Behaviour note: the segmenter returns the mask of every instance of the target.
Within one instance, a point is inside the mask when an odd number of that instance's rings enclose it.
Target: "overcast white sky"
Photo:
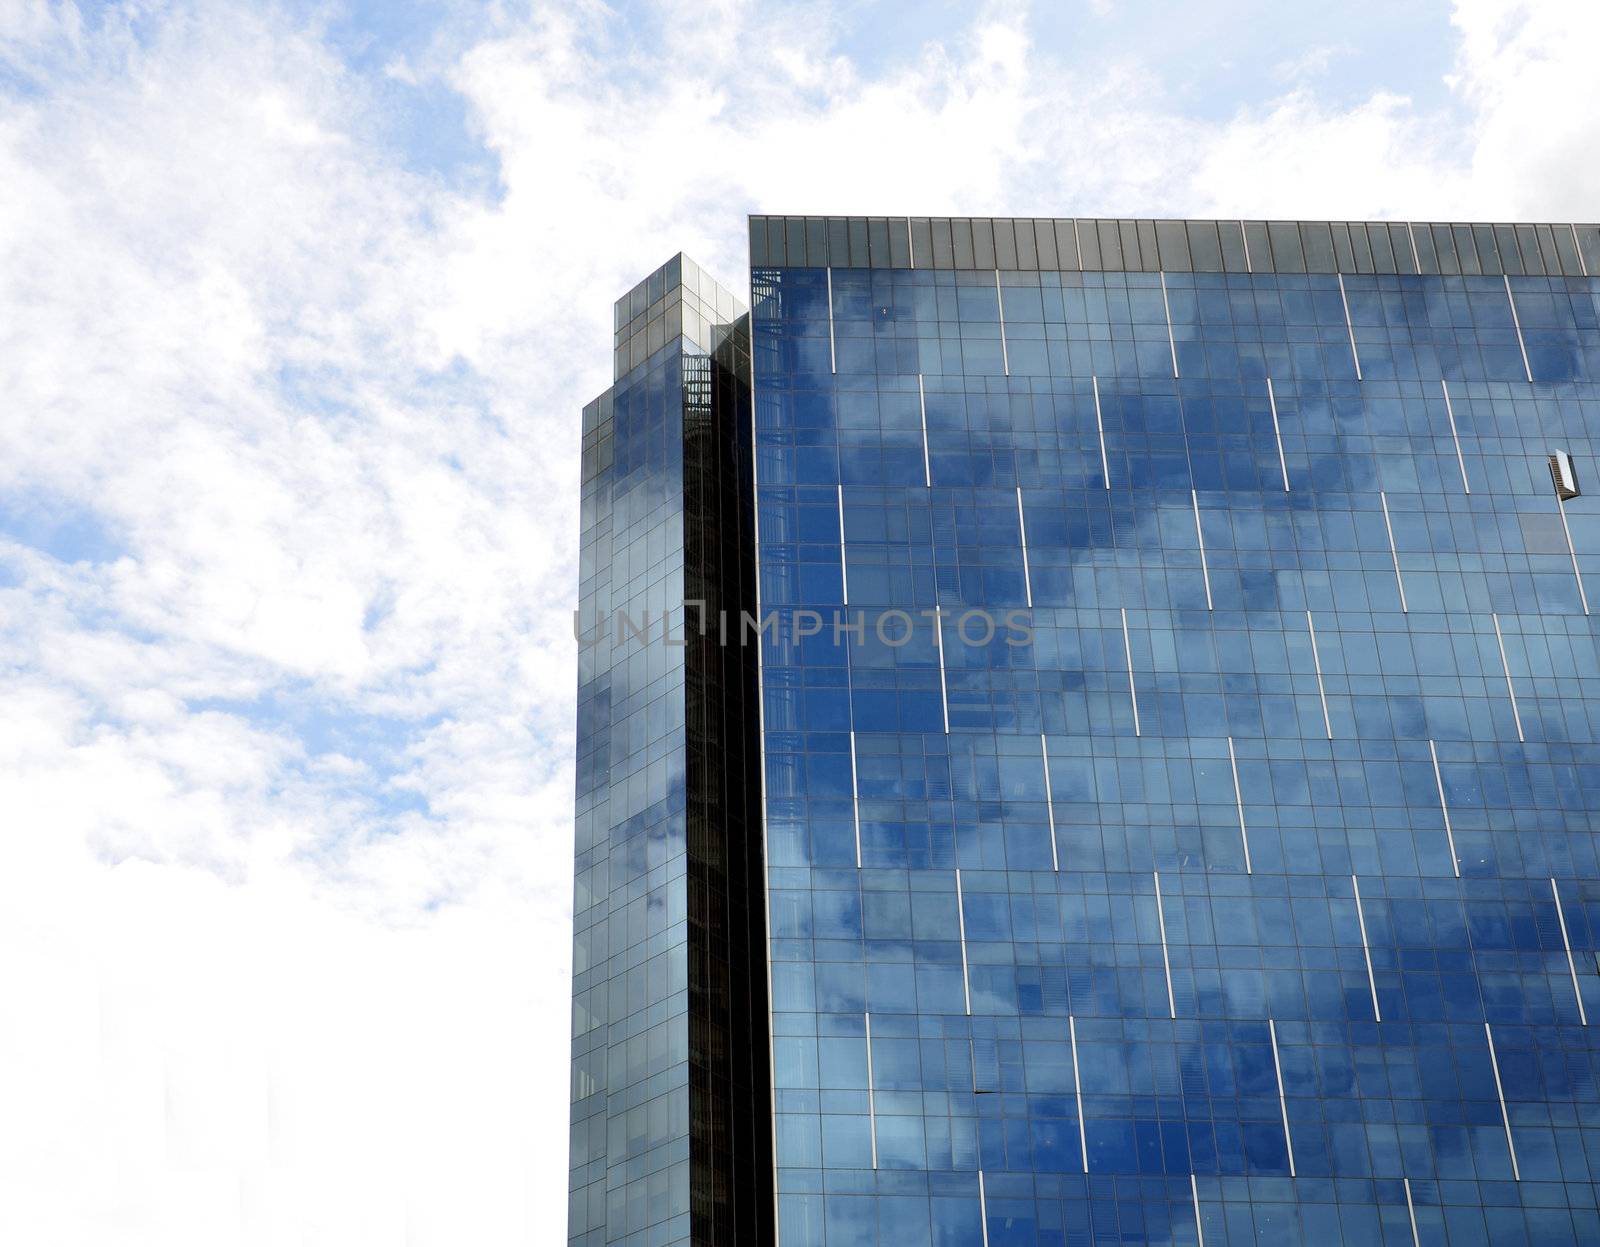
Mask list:
[[[1314,17],[1266,0],[976,4],[798,0],[544,5],[474,0],[78,4],[0,0],[0,1242],[103,1246],[545,1244],[562,1239],[565,1210],[567,999],[578,408],[609,382],[610,300],[678,248],[741,286],[746,212],[1287,216],[1570,220],[1600,218],[1600,6],[1588,0],[1344,3]]]

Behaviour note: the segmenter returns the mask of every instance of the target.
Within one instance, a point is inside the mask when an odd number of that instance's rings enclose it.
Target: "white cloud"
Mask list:
[[[958,40],[924,46],[897,68],[870,72],[835,46],[836,16],[824,7],[666,6],[656,52],[621,39],[606,9],[499,15],[362,77],[342,64],[317,32],[232,7],[126,6],[85,28],[72,6],[0,1],[0,58],[20,82],[0,124],[0,505],[92,514],[103,548],[76,562],[14,540],[0,546],[0,809],[0,942],[0,996],[23,1022],[0,1030],[0,1236],[55,1243],[500,1243],[557,1241],[564,1212],[570,774],[577,407],[608,381],[609,299],[680,246],[737,284],[746,210],[1564,217],[1595,201],[1596,88],[1584,70],[1596,19],[1586,6],[1459,4],[1458,116],[1424,116],[1398,92],[1335,109],[1301,88],[1219,123],[1176,115],[1135,57],[1090,66],[1036,45],[1015,5],[986,8]],[[504,189],[492,200],[416,171],[385,138],[385,91],[446,82],[460,93]]]

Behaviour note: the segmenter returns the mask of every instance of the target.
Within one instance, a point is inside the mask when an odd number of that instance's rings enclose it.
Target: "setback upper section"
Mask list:
[[[751,267],[919,268],[988,270],[1342,273],[1365,274],[1600,276],[1600,224],[1460,224],[1392,222],[882,217],[749,217]]]
[[[724,287],[689,257],[679,252],[615,303],[614,379],[620,379],[631,368],[680,335],[701,351],[710,352],[716,346],[715,327],[733,322],[748,310],[743,300]]]

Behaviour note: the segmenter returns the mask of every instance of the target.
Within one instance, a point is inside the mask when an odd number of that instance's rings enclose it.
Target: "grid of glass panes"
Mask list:
[[[681,636],[683,587],[683,342],[675,338],[629,372],[586,412],[580,561],[579,668],[569,1241],[583,1247],[689,1242],[690,1153],[685,861],[685,765],[684,650],[659,643],[664,613]]]
[[[785,633],[762,651],[779,1205],[784,1245],[1331,1242],[1566,1243],[1599,1241],[1600,1106],[1594,1033],[1600,794],[1600,655],[1580,580],[1600,590],[1600,353],[1595,282],[1576,278],[758,268],[753,272],[760,598]],[[1030,612],[1034,643],[965,645],[951,622],[975,610]],[[1594,490],[1558,506],[1546,458],[1570,450]],[[891,609],[917,617],[910,643],[887,645],[873,625]],[[798,610],[866,627],[792,639]],[[921,609],[953,612],[938,639]]]

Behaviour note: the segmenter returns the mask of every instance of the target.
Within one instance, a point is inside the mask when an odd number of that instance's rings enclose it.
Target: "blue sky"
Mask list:
[[[1593,219],[1600,95],[1589,58],[1600,22],[1592,3],[1040,3],[467,3],[0,0],[0,733],[0,943],[0,999],[26,1023],[0,1026],[0,1238],[16,1242],[513,1244],[557,1241],[564,1211],[577,411],[609,381],[610,300],[680,248],[739,286],[746,212]]]

